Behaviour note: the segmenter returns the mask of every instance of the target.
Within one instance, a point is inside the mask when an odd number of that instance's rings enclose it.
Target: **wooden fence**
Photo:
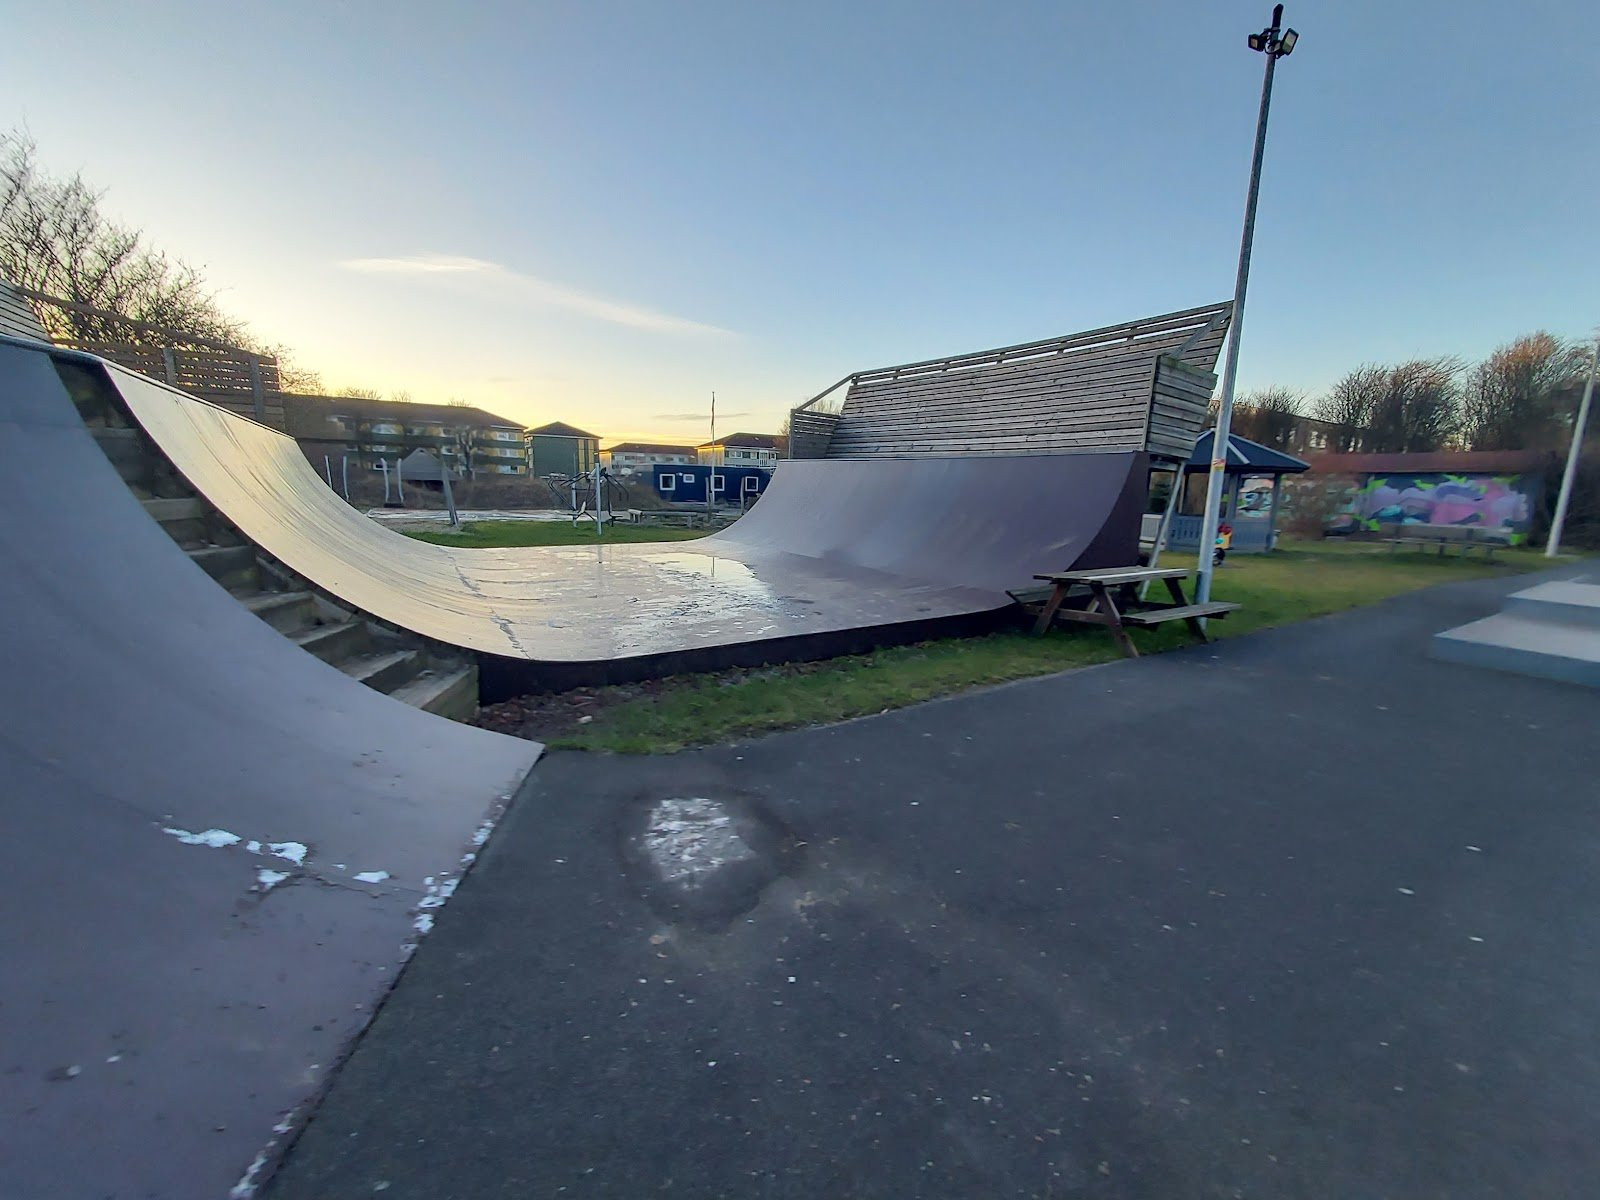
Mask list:
[[[32,302],[54,345],[91,354],[148,377],[162,381],[281,431],[285,428],[281,380],[277,360],[246,349],[19,287],[16,294]]]

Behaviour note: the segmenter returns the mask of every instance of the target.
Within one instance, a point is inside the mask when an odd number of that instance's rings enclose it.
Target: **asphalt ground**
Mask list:
[[[844,724],[659,759],[551,754],[439,921],[267,1192],[285,1198],[698,1197],[1592,1197],[1600,1184],[1600,696],[1584,689],[1429,660],[1429,634],[1487,614],[1527,578],[1455,584],[1290,628],[1009,686]],[[661,800],[704,797],[719,801],[745,852],[696,886],[668,880],[640,839]]]

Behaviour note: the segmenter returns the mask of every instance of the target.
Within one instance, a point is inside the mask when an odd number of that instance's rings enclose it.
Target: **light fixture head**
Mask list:
[[[1261,51],[1266,48],[1266,38],[1264,34],[1250,34],[1247,39],[1247,43],[1252,50]]]
[[[1287,29],[1280,36],[1276,53],[1280,56],[1286,56],[1292,53],[1298,39],[1298,33],[1292,29]]]

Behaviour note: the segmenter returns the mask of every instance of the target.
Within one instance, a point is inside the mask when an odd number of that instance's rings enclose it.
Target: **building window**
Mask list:
[[[658,489],[664,492],[675,490],[677,481],[674,473],[667,473],[658,476]]]
[[[712,489],[714,493],[725,492],[725,477],[720,473],[714,472],[711,477],[712,481]]]

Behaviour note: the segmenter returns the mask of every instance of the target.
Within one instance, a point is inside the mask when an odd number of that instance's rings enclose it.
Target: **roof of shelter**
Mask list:
[[[1237,473],[1300,473],[1310,469],[1310,464],[1303,460],[1231,433],[1228,440],[1227,471]],[[1193,451],[1185,467],[1186,472],[1209,470],[1215,431],[1207,430],[1197,440]]]

